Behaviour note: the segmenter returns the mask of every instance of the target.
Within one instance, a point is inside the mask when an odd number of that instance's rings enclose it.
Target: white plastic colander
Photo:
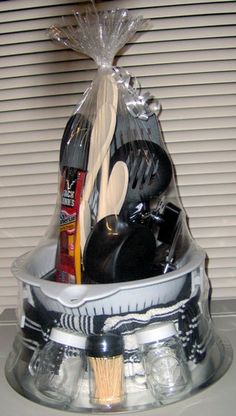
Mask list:
[[[182,258],[177,270],[168,273],[164,275],[133,281],[119,283],[105,284],[87,284],[75,285],[59,283],[51,281],[46,278],[54,268],[56,252],[56,240],[47,240],[47,244],[42,244],[35,249],[33,254],[30,252],[16,259],[13,264],[12,271],[14,275],[21,283],[26,290],[24,292],[28,298],[28,302],[32,302],[35,296],[45,308],[46,310],[50,311],[70,313],[74,315],[90,315],[107,314],[109,315],[134,311],[140,311],[153,305],[161,305],[176,301],[187,279],[191,279],[192,291],[195,290],[195,285],[200,285],[203,280],[205,254],[203,250],[193,244]]]

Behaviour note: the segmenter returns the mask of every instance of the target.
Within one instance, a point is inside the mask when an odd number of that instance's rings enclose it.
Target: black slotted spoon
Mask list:
[[[129,183],[125,202],[127,203],[141,201],[147,201],[154,197],[158,196],[166,190],[172,178],[172,164],[165,150],[156,143],[145,140],[135,140],[129,143],[125,143],[116,150],[111,160],[111,167],[119,160],[125,162],[129,171]]]

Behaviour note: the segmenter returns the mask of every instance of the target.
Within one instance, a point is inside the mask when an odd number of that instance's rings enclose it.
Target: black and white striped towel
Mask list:
[[[198,303],[199,301],[200,291],[194,296],[164,305],[154,305],[139,312],[131,312],[112,315],[97,315],[93,316],[85,315],[77,316],[67,313],[62,313],[46,310],[42,304],[35,298],[35,308],[26,301],[24,306],[25,318],[23,333],[25,337],[42,345],[48,341],[51,329],[56,326],[88,335],[89,334],[108,332],[113,332],[123,335],[125,346],[125,361],[134,360],[137,347],[134,335],[136,331],[146,326],[165,321],[173,321],[178,329],[179,336],[183,344],[187,359],[197,363],[204,359],[206,352],[206,348],[211,337],[211,331],[205,317],[201,314]]]

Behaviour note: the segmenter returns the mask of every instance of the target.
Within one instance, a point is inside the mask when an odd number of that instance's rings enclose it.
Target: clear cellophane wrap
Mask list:
[[[60,149],[58,200],[54,216],[45,237],[49,239],[56,236],[58,242],[55,264],[55,281],[67,283],[109,283],[147,278],[176,270],[191,241],[182,206],[178,196],[172,161],[162,138],[157,115],[160,109],[158,101],[148,92],[142,94],[138,81],[127,70],[114,65],[114,60],[118,52],[138,32],[145,30],[148,23],[144,18],[131,16],[127,10],[113,10],[97,12],[93,7],[82,14],[75,12],[75,25],[52,26],[49,30],[50,37],[76,51],[92,58],[98,66],[95,77],[74,110],[65,128]]]

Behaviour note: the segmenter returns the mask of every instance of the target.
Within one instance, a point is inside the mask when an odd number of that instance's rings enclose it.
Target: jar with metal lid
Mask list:
[[[191,387],[191,377],[181,341],[177,335],[177,331],[173,322],[168,321],[157,325],[148,326],[143,330],[136,333],[137,341],[140,347],[141,355],[146,375],[147,385],[155,399],[162,404],[174,401],[185,395]]]
[[[49,398],[62,405],[66,405],[73,400],[79,388],[79,384],[83,377],[85,366],[85,350],[86,336],[60,328],[52,328],[50,335],[49,340],[42,350],[37,350],[34,354],[29,365],[29,370],[34,379],[34,383],[36,388],[40,393]]]
[[[90,402],[100,408],[111,409],[118,406],[118,407],[125,401],[124,382],[123,344],[123,340],[121,336],[111,333],[105,334],[91,335],[87,338],[86,349],[86,353],[88,357],[90,392]]]

